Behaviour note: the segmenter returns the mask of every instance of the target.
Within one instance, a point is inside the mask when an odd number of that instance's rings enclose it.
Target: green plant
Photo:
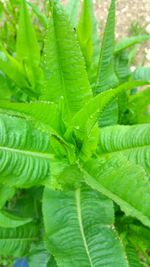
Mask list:
[[[29,266],[54,267],[90,267],[111,266],[109,267],[149,266],[150,230],[150,185],[149,181],[150,169],[150,118],[148,110],[150,92],[149,87],[149,75],[147,69],[143,68],[134,74],[130,72],[128,55],[125,51],[135,44],[150,38],[146,35],[138,36],[125,39],[115,44],[115,0],[112,0],[102,42],[99,44],[95,18],[91,0],[84,0],[76,31],[72,25],[68,16],[59,1],[51,0],[49,4],[50,14],[47,25],[44,49],[40,49],[28,10],[26,2],[22,0],[16,44],[16,50],[11,56],[1,43],[0,64],[0,77],[1,81],[0,96],[0,154],[0,253],[1,257],[28,257]],[[137,91],[137,88],[144,85],[148,88],[142,92]],[[41,18],[40,10],[36,9],[36,15]],[[141,107],[141,114],[137,108]]]

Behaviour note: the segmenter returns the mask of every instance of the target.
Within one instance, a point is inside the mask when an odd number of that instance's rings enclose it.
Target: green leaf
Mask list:
[[[122,266],[128,266],[123,249],[121,245],[114,227],[113,207],[112,202],[99,193],[86,187],[73,191],[64,192],[58,191],[52,191],[48,189],[45,189],[43,204],[43,211],[46,234],[46,243],[48,248],[56,258],[56,261],[59,267],[75,267],[79,266],[86,267],[107,266],[114,267],[121,265]]]
[[[129,265],[131,267],[142,267],[142,265],[141,265],[139,257],[137,252],[135,248],[130,244],[129,243],[126,247],[127,259],[128,257]]]
[[[15,193],[15,189],[11,187],[3,185],[0,185],[0,209],[3,208],[3,207],[7,201],[11,199],[14,195]]]
[[[28,60],[30,59],[31,64],[35,64],[38,63],[39,65],[40,57],[40,51],[37,40],[35,32],[29,15],[26,4],[25,0],[22,0],[22,4],[20,13],[19,26],[17,36],[17,44],[16,51],[18,60]]]
[[[147,84],[147,82],[130,81],[121,85],[116,88],[108,90],[99,94],[91,99],[90,101],[85,104],[81,110],[77,113],[75,115],[70,123],[70,125],[67,130],[64,137],[69,138],[71,135],[73,130],[75,134],[81,141],[85,138],[88,138],[86,134],[90,133],[93,127],[94,127],[98,120],[99,117],[100,119],[103,115],[104,110],[107,108],[108,104],[112,104],[110,103],[121,93],[125,91],[133,89],[135,87],[141,86],[145,84]]]
[[[101,92],[117,86],[118,84],[118,80],[114,70],[114,59],[113,55],[115,46],[115,0],[112,0],[105,28],[101,49],[97,76],[96,88],[94,89],[95,93],[99,93]]]
[[[30,267],[55,267],[54,263],[55,263],[53,258],[45,248],[43,243],[40,242],[38,243],[33,244],[30,250],[28,258],[28,262]]]
[[[106,24],[103,38],[102,43],[100,54],[98,69],[97,76],[96,86],[94,90],[96,94],[104,91],[117,86],[118,84],[119,86],[119,81],[117,77],[115,72],[114,59],[115,37],[115,4],[115,0],[112,0]],[[100,119],[100,124],[103,125],[116,124],[118,120],[118,105],[117,100],[115,100],[108,106],[103,115],[103,120]],[[113,114],[112,116],[110,115]]]
[[[29,187],[35,185],[43,184],[50,176],[50,164],[52,157],[50,153],[50,139],[49,135],[34,128],[31,123],[21,118],[19,118],[2,114],[0,117],[0,133],[1,131],[0,140],[0,152],[1,156],[0,165],[0,183],[5,184],[9,186],[22,187]]]
[[[150,123],[149,111],[150,97],[150,88],[148,88],[143,91],[135,93],[137,94],[131,95],[129,97],[129,101],[127,105],[128,112],[129,113],[124,115],[127,117],[125,117],[128,122],[133,124],[142,123]],[[139,111],[140,109],[140,113]]]
[[[1,83],[0,92],[0,100],[6,100],[10,99],[11,95],[9,84],[7,80],[7,78],[1,71],[0,73],[0,85]]]
[[[31,247],[32,242],[35,242],[38,238],[38,230],[36,226],[32,223],[31,223],[15,228],[0,228],[0,255],[4,256],[8,256],[19,257],[26,255],[26,254],[29,250],[30,245]]]
[[[64,98],[65,109],[64,114],[65,118],[68,119],[79,110],[81,109],[85,102],[89,100],[92,94],[90,86],[88,80],[83,58],[81,54],[80,48],[75,34],[64,11],[62,6],[56,1],[52,1],[51,14],[46,40],[45,47],[45,70],[46,80],[42,98],[48,100],[58,102],[60,98]]]
[[[141,80],[150,81],[150,67],[140,67],[136,68],[136,69],[133,74],[133,78],[136,80]]]
[[[131,72],[129,66],[129,54],[125,51],[120,52],[119,54],[115,55],[115,70],[120,82],[120,83],[127,82],[125,81],[129,80],[130,76],[131,76]],[[146,80],[144,79],[140,78],[142,79],[140,80]]]
[[[23,117],[23,116],[27,118],[29,117],[31,120],[35,120],[38,124],[44,124],[48,127],[59,133],[61,133],[61,131],[63,127],[61,127],[61,121],[60,119],[61,117],[58,105],[54,104],[53,102],[39,101],[32,102],[28,103],[20,103],[12,102],[0,101],[0,108],[5,111],[11,112],[17,115],[17,114]]]
[[[36,5],[30,2],[27,2],[27,3],[32,9],[35,14],[39,20],[39,21],[41,24],[42,25],[46,28],[47,28],[48,23],[48,19],[47,18],[40,10]]]
[[[130,224],[128,228],[128,234],[129,232],[130,241],[135,245],[133,246],[137,246],[139,245],[145,249],[146,250],[148,250],[150,246],[150,229],[145,227],[141,225]]]
[[[149,199],[150,191],[150,184],[145,172],[142,167],[130,162],[121,154],[117,156],[112,155],[107,156],[102,159],[94,159],[86,163],[85,168],[87,172],[85,172],[85,182],[89,185],[94,189],[99,191],[117,203],[125,213],[129,216],[135,217],[139,220],[144,224],[150,227],[150,197]]]
[[[9,228],[15,228],[26,224],[32,221],[32,218],[22,218],[12,214],[5,211],[0,211],[0,227]]]
[[[22,0],[22,4],[20,14],[19,25],[17,34],[16,51],[17,60],[22,63],[26,72],[28,79],[30,82],[34,91],[39,94],[39,91],[40,81],[42,77],[41,71],[39,67],[40,61],[40,49],[37,40],[35,32],[29,15],[25,0]]]
[[[3,52],[1,52],[0,63],[0,70],[5,74],[21,89],[22,89],[31,95],[33,95],[33,92],[31,91],[31,87],[28,81],[24,72],[23,67],[15,58],[10,55],[9,55],[7,51],[3,49]]]
[[[80,1],[81,0],[69,0],[67,1],[66,10],[67,12],[71,23],[75,28],[77,24],[78,12]]]
[[[137,35],[139,36],[134,36],[125,38],[121,40],[121,41],[116,44],[115,50],[115,54],[121,52],[123,50],[128,48],[132,46],[143,42],[147,40],[150,40],[150,35]]]
[[[51,136],[51,146],[52,150],[57,156],[59,158],[63,157],[67,155],[72,162],[74,159],[74,149],[73,145],[67,142],[61,137],[65,131],[65,126],[61,117],[62,117],[60,110],[60,106],[48,101],[39,101],[27,103],[11,103],[3,101],[0,101],[0,112],[4,114],[7,114],[12,116],[16,116],[23,117],[27,120],[33,122],[36,127],[40,130],[45,132],[49,135]]]
[[[83,3],[81,14],[78,25],[77,30],[78,37],[83,55],[85,60],[87,71],[88,73],[89,71],[91,66],[93,53],[93,49],[92,30],[93,30],[91,9],[90,4],[90,0],[84,0]]]
[[[98,151],[102,157],[104,154],[105,156],[110,154],[112,155],[116,155],[116,156],[121,153],[120,152],[130,160],[135,163],[142,165],[144,167],[148,174],[150,174],[150,124],[141,124],[137,125],[129,126],[119,125],[115,126],[107,127],[100,129],[99,144]]]

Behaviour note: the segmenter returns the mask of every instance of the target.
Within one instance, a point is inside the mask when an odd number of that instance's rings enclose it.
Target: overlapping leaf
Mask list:
[[[144,167],[148,174],[150,174],[150,124],[138,124],[140,125],[126,126],[120,125],[108,127],[106,127],[100,130],[99,145],[99,151],[100,155],[110,155],[108,154],[119,156],[117,155],[121,153],[120,152],[130,160],[135,163],[140,164]]]
[[[150,197],[149,199],[150,191],[150,184],[145,172],[142,167],[130,162],[124,157],[121,154],[117,156],[107,156],[102,159],[98,160],[99,159],[94,159],[86,163],[85,167],[87,171],[85,174],[85,180],[92,188],[97,190],[104,194],[111,199],[116,202],[127,215],[135,217],[141,221],[144,225],[150,226]]]
[[[118,84],[118,80],[114,70],[114,60],[113,56],[115,44],[115,0],[112,0],[105,28],[101,49],[99,63],[98,69],[97,80],[95,91],[97,93],[99,93],[106,90],[117,86]]]
[[[0,117],[0,152],[1,156],[0,165],[0,184],[6,184],[10,186],[21,187],[27,187],[32,186],[38,184],[42,184],[50,175],[50,161],[51,157],[50,150],[50,139],[49,135],[36,129],[27,121],[21,118],[19,118],[2,114]]]
[[[38,94],[40,93],[40,87],[39,89],[40,83],[41,78],[42,80],[42,73],[39,67],[40,61],[40,49],[37,40],[35,32],[30,18],[25,0],[22,0],[22,4],[20,13],[19,26],[17,34],[16,49],[16,54],[17,60],[23,64],[25,71],[26,74],[31,85],[33,90]]]
[[[57,192],[46,189],[45,190],[43,202],[43,211],[46,234],[46,243],[49,250],[55,257],[59,267],[75,267],[79,266],[86,267],[95,267],[106,266],[115,267],[120,265],[122,266],[128,266],[123,249],[113,225],[114,220],[113,215],[113,207],[112,202],[99,193],[86,187],[80,189],[64,192],[59,191]]]
[[[69,20],[62,7],[57,1],[51,1],[51,16],[49,20],[49,26],[48,28],[45,46],[45,71],[46,81],[45,86],[43,89],[43,94],[42,98],[47,100],[58,101],[62,97],[64,98],[65,108],[65,113],[64,115],[66,119],[70,119],[72,115],[82,108],[85,102],[89,100],[91,96],[91,89],[88,80],[84,62],[76,36],[70,24]]]
[[[15,228],[26,224],[32,221],[32,218],[22,218],[18,216],[12,214],[5,211],[0,211],[0,227],[9,228]],[[12,230],[13,232],[13,229]]]
[[[32,223],[30,223],[13,229],[11,228],[0,228],[0,255],[3,256],[11,256],[18,257],[25,256],[29,249],[32,243],[38,240],[38,230],[36,226]]]

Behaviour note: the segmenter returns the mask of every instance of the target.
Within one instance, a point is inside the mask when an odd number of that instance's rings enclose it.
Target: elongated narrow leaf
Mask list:
[[[85,59],[87,71],[89,72],[91,65],[92,58],[93,54],[93,49],[92,30],[92,17],[90,4],[90,0],[84,0],[81,14],[78,25],[77,30],[79,40],[82,52]]]
[[[75,28],[77,25],[78,16],[78,12],[80,1],[81,0],[68,0],[67,2],[66,9],[71,23]]]
[[[97,190],[104,194],[120,205],[121,209],[128,215],[136,218],[141,221],[144,225],[150,226],[150,197],[149,199],[150,191],[150,184],[147,176],[142,167],[130,162],[124,157],[121,154],[117,156],[107,156],[100,160],[92,160],[88,162],[85,167],[87,171],[85,174],[85,180],[92,188]]]
[[[47,28],[48,23],[48,19],[47,18],[40,10],[36,5],[30,2],[28,2],[26,3],[30,6],[37,17],[42,25],[46,28]]]
[[[119,42],[116,45],[115,49],[115,53],[117,53],[132,46],[143,42],[147,40],[150,40],[150,35],[137,35],[139,36],[128,37],[123,39]]]
[[[150,124],[138,124],[140,125],[127,126],[119,125],[110,127],[106,127],[100,130],[99,147],[99,149],[100,155],[106,154],[105,155],[113,154],[116,155],[121,152],[122,154],[135,163],[140,164],[144,167],[148,174],[150,174]]]
[[[117,86],[118,84],[118,80],[114,70],[114,60],[113,56],[115,44],[115,0],[112,0],[111,3],[108,16],[103,38],[102,43],[100,55],[98,70],[96,87],[95,90],[96,94],[106,90]]]
[[[114,67],[114,59],[115,37],[115,0],[112,0],[106,24],[103,38],[102,43],[98,68],[96,87],[94,91],[96,92],[94,93],[99,93],[119,85],[119,81],[116,75]],[[107,108],[104,112],[102,120],[100,117],[100,124],[104,126],[107,125],[112,125],[117,123],[118,119],[118,106],[117,99],[116,99],[111,103],[109,104]]]
[[[9,213],[5,211],[0,211],[0,227],[9,228],[15,228],[26,224],[32,221],[32,218],[22,218]]]
[[[43,212],[46,231],[46,245],[55,257],[59,267],[75,267],[79,266],[86,267],[101,267],[106,266],[111,267],[122,266],[128,266],[123,249],[116,232],[114,228],[113,207],[112,202],[100,194],[86,187],[73,191],[66,192],[45,190],[43,202]]]
[[[7,256],[20,257],[26,255],[26,254],[29,250],[30,245],[31,247],[32,242],[35,242],[38,238],[38,231],[37,227],[33,224],[30,223],[13,229],[11,228],[0,228],[0,255],[3,256]]]
[[[16,52],[16,54],[18,61],[22,62],[26,72],[29,81],[32,86],[33,90],[39,94],[39,87],[40,79],[42,79],[42,76],[41,71],[39,67],[40,61],[40,49],[37,40],[35,32],[30,18],[25,0],[20,0],[22,1],[19,24],[17,35]]]
[[[52,157],[50,153],[50,139],[49,135],[36,129],[27,121],[23,119],[9,116],[2,114],[0,117],[0,152],[1,156],[0,163],[0,183],[4,183],[9,186],[22,187],[27,187],[35,185],[44,183],[50,175],[50,160]]]
[[[45,66],[46,82],[45,86],[43,90],[43,99],[55,101],[59,100],[61,96],[64,98],[65,106],[65,117],[69,118],[79,110],[81,109],[85,102],[89,100],[91,96],[91,89],[88,80],[84,62],[76,36],[62,7],[58,2],[54,0],[52,2],[51,15],[47,35],[45,47]]]
[[[40,50],[38,44],[33,26],[28,12],[25,0],[21,0],[22,2],[19,24],[19,26],[17,36],[17,45],[16,49],[17,55],[18,60],[29,60],[29,58],[32,63],[39,63],[40,59]]]

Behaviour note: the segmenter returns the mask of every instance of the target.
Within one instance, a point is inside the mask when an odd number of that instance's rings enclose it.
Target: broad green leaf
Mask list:
[[[15,193],[15,189],[11,187],[3,185],[0,185],[0,209],[3,208],[3,207],[7,201],[11,199],[14,195]]]
[[[33,127],[31,123],[23,119],[12,116],[1,114],[0,117],[0,152],[1,156],[0,165],[0,183],[10,186],[21,187],[29,187],[35,185],[43,184],[50,176],[50,164],[52,157],[50,150],[50,136],[46,133],[40,131]]]
[[[20,14],[19,25],[17,34],[16,51],[17,60],[23,64],[25,71],[29,81],[32,86],[32,88],[37,94],[41,93],[39,92],[40,80],[42,79],[42,75],[41,70],[39,67],[40,61],[40,49],[37,40],[35,32],[30,18],[25,0],[21,0],[22,2]]]
[[[116,232],[113,224],[114,222],[113,207],[112,202],[99,193],[93,190],[91,190],[85,186],[84,188],[78,189],[75,191],[69,191],[65,192],[59,191],[52,191],[46,188],[45,191],[43,201],[43,213],[46,232],[46,242],[48,250],[55,256],[58,267],[75,267],[79,266],[86,267],[95,267],[106,266],[115,267],[120,265],[122,266],[128,266],[123,249]]]
[[[57,266],[53,264],[55,263],[53,258],[45,248],[43,243],[39,242],[41,243],[37,243],[33,244],[30,250],[28,258],[28,262],[30,267],[55,267]]]
[[[115,49],[115,53],[121,52],[123,50],[128,48],[132,46],[143,42],[147,40],[150,40],[150,35],[137,35],[139,36],[134,36],[125,38],[121,40],[121,41],[116,44]]]
[[[7,114],[13,116],[18,116],[26,118],[28,120],[33,122],[36,127],[42,131],[47,132],[51,137],[51,147],[58,158],[68,155],[70,161],[74,161],[74,147],[63,139],[61,136],[62,136],[64,131],[65,131],[65,126],[61,117],[60,107],[52,102],[44,101],[39,101],[27,103],[11,103],[3,101],[0,101],[0,112],[4,114]]]
[[[0,228],[0,255],[3,256],[9,256],[20,257],[26,255],[26,254],[29,250],[30,247],[32,243],[38,240],[38,230],[36,226],[32,223],[31,223],[15,228]]]
[[[133,76],[133,78],[136,80],[141,80],[150,81],[150,67],[139,67],[134,71]]]
[[[140,125],[127,126],[123,125],[119,125],[107,127],[100,129],[99,142],[98,151],[101,156],[105,155],[105,156],[110,154],[112,155],[116,155],[116,156],[121,153],[120,152],[130,160],[135,163],[140,164],[144,167],[148,174],[150,174],[150,124],[138,124]]]
[[[59,101],[60,97],[64,97],[65,110],[64,115],[66,119],[70,119],[72,115],[82,108],[85,102],[89,100],[92,94],[90,86],[88,80],[83,58],[80,49],[76,36],[69,22],[69,20],[62,6],[56,1],[51,1],[51,16],[49,20],[49,25],[46,39],[45,48],[45,74],[46,79],[45,86],[43,89],[43,94],[42,99],[54,101]]]
[[[145,225],[150,227],[150,197],[149,199],[150,191],[150,184],[145,172],[143,168],[134,163],[130,162],[120,153],[120,155],[109,155],[101,159],[94,159],[86,163],[85,168],[86,170],[85,175],[85,179],[86,183],[96,190],[99,191],[111,199],[118,204],[125,213],[129,216],[135,217],[139,220]]]
[[[114,56],[113,56],[115,45],[115,0],[112,0],[106,24],[100,53],[100,57],[99,61],[97,77],[96,87],[94,91],[95,93],[99,93],[101,92],[117,86],[118,84],[118,80],[114,70]]]
[[[0,214],[0,227],[9,228],[15,228],[26,224],[32,221],[32,218],[22,218],[12,214],[5,211],[2,211],[1,209]],[[13,229],[12,230],[13,232]]]
[[[90,4],[90,0],[84,0],[83,3],[82,9],[78,25],[77,30],[78,37],[83,55],[85,60],[87,71],[88,72],[89,72],[91,65],[92,58],[93,54],[93,50],[92,29],[92,17]]]
[[[75,27],[77,26],[78,12],[80,1],[81,0],[69,0],[67,1],[66,10],[67,11],[71,24]]]

